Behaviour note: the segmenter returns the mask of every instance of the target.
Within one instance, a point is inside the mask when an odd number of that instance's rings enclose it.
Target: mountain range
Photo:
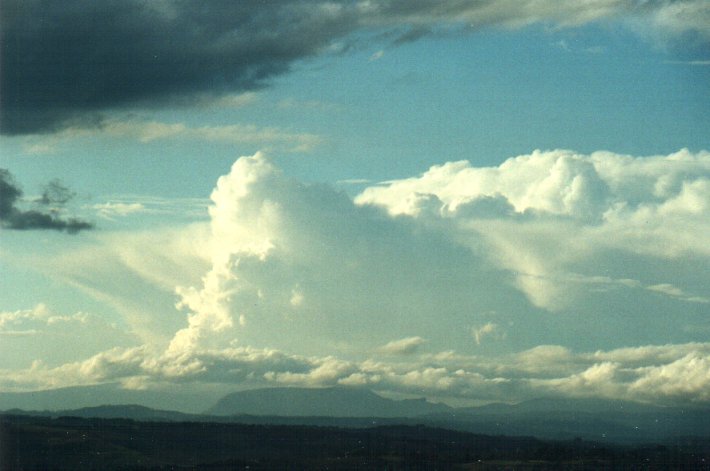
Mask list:
[[[423,425],[461,431],[497,435],[533,436],[550,439],[568,439],[577,438],[618,443],[667,442],[689,437],[710,437],[710,408],[663,407],[630,402],[595,399],[537,399],[514,404],[493,404],[477,407],[455,408],[421,399],[394,400],[382,397],[369,390],[349,388],[266,388],[231,393],[207,403],[201,413],[186,413],[141,405],[109,404],[93,405],[98,399],[96,392],[108,392],[110,387],[79,390],[88,399],[86,407],[47,407],[47,398],[82,397],[76,389],[20,394],[0,393],[0,411],[14,415],[69,416],[86,418],[127,419],[140,421],[209,422],[256,424],[309,425],[361,428],[377,425]],[[137,391],[134,397],[126,390],[122,399],[159,399],[144,392]]]
[[[241,391],[230,394],[222,398],[212,407],[205,412],[210,415],[236,415],[243,414],[265,416],[280,416],[373,417],[391,418],[396,417],[413,417],[430,414],[450,412],[454,410],[445,404],[428,402],[424,399],[393,400],[382,397],[368,390],[343,388],[270,388]]]

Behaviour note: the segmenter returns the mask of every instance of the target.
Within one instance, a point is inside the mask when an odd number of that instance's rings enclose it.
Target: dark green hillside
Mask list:
[[[674,447],[655,446],[627,448],[608,446],[580,440],[554,442],[522,437],[486,436],[420,426],[391,426],[366,429],[348,429],[329,427],[229,424],[187,422],[138,422],[122,419],[56,418],[0,415],[0,470],[133,470],[202,469],[213,470],[250,469],[497,469],[511,467],[517,469],[596,469],[600,468],[685,469],[710,469],[710,443],[697,441]]]

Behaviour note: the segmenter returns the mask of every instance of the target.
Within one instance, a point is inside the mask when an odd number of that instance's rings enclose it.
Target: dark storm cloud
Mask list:
[[[348,15],[337,9],[332,11],[309,2],[301,2],[167,1],[24,1],[8,0],[3,3],[2,19],[0,96],[2,101],[0,128],[3,134],[48,132],[74,124],[85,125],[100,121],[96,112],[107,108],[130,105],[153,105],[202,93],[218,95],[231,91],[240,91],[262,87],[268,78],[286,71],[294,60],[316,54],[335,37],[351,30],[353,25]]]
[[[189,0],[62,0],[4,0],[0,17],[0,134],[47,133],[71,126],[99,126],[102,121],[100,111],[137,106],[151,107],[173,102],[188,103],[192,100],[264,87],[270,78],[288,71],[294,62],[329,50],[346,52],[355,41],[353,31],[387,31],[395,44],[409,42],[456,23],[468,31],[488,25],[520,26],[540,21],[571,25],[627,14],[647,17],[651,22],[675,30],[707,31],[710,14],[706,0],[679,0],[673,3],[632,0],[580,2],[576,0],[372,0],[359,2],[352,0],[283,0],[279,1]],[[331,49],[337,41],[347,42]]]
[[[58,213],[58,208],[68,202],[75,194],[56,180],[49,183],[45,188],[41,197],[34,201],[41,209],[27,210],[22,210],[16,206],[22,196],[22,191],[16,183],[8,170],[0,168],[0,227],[18,230],[40,230],[44,229],[64,231],[71,233],[76,233],[80,231],[93,228],[91,223],[75,218],[62,218]]]

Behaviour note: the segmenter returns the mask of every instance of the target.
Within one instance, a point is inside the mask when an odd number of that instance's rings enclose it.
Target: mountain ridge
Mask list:
[[[329,388],[263,388],[234,392],[223,397],[213,406],[206,410],[204,414],[223,416],[245,414],[254,415],[293,416],[362,417],[411,417],[436,413],[452,412],[454,409],[444,404],[430,402],[424,399],[412,399],[396,400],[385,398],[367,389],[333,387]]]
[[[206,422],[259,424],[304,425],[360,428],[378,425],[419,424],[473,433],[534,436],[549,439],[569,439],[579,437],[587,439],[621,443],[635,443],[657,441],[667,442],[687,436],[710,438],[710,408],[667,407],[600,399],[536,399],[514,404],[497,403],[476,407],[454,408],[420,399],[392,400],[365,389],[335,387],[331,388],[269,388],[244,391],[224,395],[207,408],[203,404],[202,413],[187,413],[130,403],[70,408],[55,407],[50,410],[22,407],[6,407],[0,399],[0,415],[31,415],[47,417],[122,418],[139,421],[178,422]]]

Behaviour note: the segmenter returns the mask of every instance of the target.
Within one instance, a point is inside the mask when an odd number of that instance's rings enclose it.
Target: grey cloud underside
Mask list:
[[[367,2],[313,0],[309,1],[249,2],[217,1],[105,1],[73,0],[60,2],[6,0],[3,4],[0,45],[0,132],[7,134],[45,133],[72,126],[101,126],[103,110],[179,102],[259,88],[267,85],[270,78],[287,72],[295,61],[322,54],[338,41],[346,42],[333,50],[347,50],[355,31],[385,31],[394,44],[418,39],[442,26],[459,25],[470,28],[492,25],[523,25],[542,21],[572,25],[620,15],[652,15],[670,7],[667,2],[610,1],[602,0],[582,3],[570,0],[549,3],[530,0],[418,1],[375,0]],[[696,11],[703,12],[702,0],[684,0]],[[689,10],[675,7],[674,12]]]
[[[70,233],[76,233],[82,230],[92,229],[94,225],[90,223],[77,218],[64,218],[54,212],[74,196],[72,192],[57,181],[50,182],[44,190],[41,197],[34,202],[42,209],[22,210],[16,206],[22,196],[22,192],[15,182],[10,172],[5,169],[0,169],[0,227],[8,229],[21,230],[53,230],[66,231]]]
[[[198,93],[218,95],[226,92],[253,89],[264,85],[269,77],[286,72],[293,61],[316,53],[334,37],[353,28],[347,16],[311,15],[313,5],[307,3],[201,2],[71,1],[67,2],[5,2],[2,23],[1,131],[7,134],[48,132],[71,125],[100,124],[100,117],[94,112],[114,107],[186,100]]]

